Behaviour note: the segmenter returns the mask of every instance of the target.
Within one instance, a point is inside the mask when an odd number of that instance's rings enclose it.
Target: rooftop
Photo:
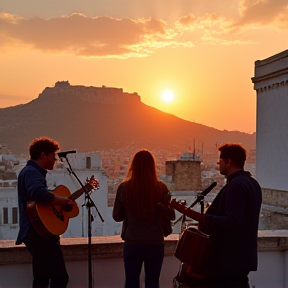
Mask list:
[[[250,273],[250,283],[256,287],[267,288],[281,288],[288,287],[288,263],[286,259],[288,254],[288,230],[270,230],[268,231],[259,231],[258,236],[258,261],[259,259],[258,271]],[[91,242],[93,278],[93,287],[110,288],[123,287],[124,279],[124,269],[122,256],[123,242],[118,234],[117,236],[110,236],[92,237]],[[0,240],[0,270],[1,288],[16,288],[29,287],[32,281],[31,262],[31,258],[24,245],[15,246],[15,240]],[[88,287],[88,238],[62,238],[61,241],[62,248],[66,262],[68,272],[70,276],[69,288],[77,288]],[[180,266],[180,261],[173,256],[179,238],[179,234],[173,234],[165,238],[165,256],[160,281],[161,287],[171,287],[173,278],[176,276]],[[17,277],[15,277],[15,271],[17,271]],[[141,282],[144,279],[142,274]]]

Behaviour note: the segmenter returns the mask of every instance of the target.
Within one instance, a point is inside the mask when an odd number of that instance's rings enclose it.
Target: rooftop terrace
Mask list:
[[[250,282],[254,287],[261,288],[288,288],[288,231],[284,230],[267,230],[258,232],[258,258],[259,260],[258,271],[250,273]],[[122,288],[124,281],[124,271],[122,255],[123,242],[118,234],[117,236],[99,237],[92,237],[92,249],[93,287],[102,288]],[[32,278],[31,269],[31,258],[24,245],[16,246],[14,240],[0,240],[0,288],[14,288],[31,287]],[[70,277],[69,288],[77,288],[88,287],[88,238],[62,238],[61,243]],[[180,261],[173,256],[179,237],[176,233],[165,238],[165,256],[160,280],[161,288],[172,287],[172,280],[176,275],[179,269]]]

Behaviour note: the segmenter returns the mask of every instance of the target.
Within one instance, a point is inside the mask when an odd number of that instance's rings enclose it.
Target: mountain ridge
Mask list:
[[[46,87],[37,98],[27,103],[0,109],[0,143],[4,141],[13,154],[27,154],[29,144],[35,137],[48,136],[60,142],[61,150],[76,149],[80,152],[97,151],[108,149],[118,149],[132,144],[141,148],[169,150],[173,149],[184,150],[188,139],[195,139],[203,144],[204,149],[215,149],[216,144],[230,142],[241,143],[248,150],[255,149],[256,141],[256,133],[250,134],[245,132],[221,130],[185,120],[142,103],[140,96],[136,93],[127,93],[118,88],[74,86],[70,85],[57,87],[56,83],[54,88]]]

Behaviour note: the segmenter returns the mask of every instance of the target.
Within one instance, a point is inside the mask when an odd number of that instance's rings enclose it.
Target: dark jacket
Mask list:
[[[39,166],[35,161],[29,160],[26,166],[20,171],[18,178],[18,200],[20,219],[20,228],[16,242],[16,245],[21,244],[23,239],[26,235],[31,225],[31,223],[27,215],[26,211],[26,207],[27,201],[32,200],[40,203],[47,204],[54,200],[54,194],[49,192],[47,186],[45,176],[46,178],[47,171]]]
[[[227,180],[227,184],[220,191],[209,208],[206,213],[206,221],[200,228],[207,233],[211,234],[212,244],[207,263],[207,272],[208,278],[216,279],[239,278],[248,275],[250,271],[257,271],[257,238],[259,217],[262,199],[262,194],[261,189],[257,181],[253,178],[249,172],[241,170],[230,175]]]
[[[159,219],[159,214],[155,213],[153,218],[148,220],[146,219],[140,219],[135,217],[130,209],[125,204],[125,198],[127,191],[127,182],[123,182],[118,187],[114,205],[113,210],[113,219],[118,222],[123,221],[121,237],[124,241],[128,243],[139,244],[159,244],[163,243],[164,239],[164,234],[161,227]],[[163,188],[162,197],[162,203],[166,205],[170,202],[171,197],[168,189],[166,185],[162,183]],[[156,204],[155,207],[156,210]]]

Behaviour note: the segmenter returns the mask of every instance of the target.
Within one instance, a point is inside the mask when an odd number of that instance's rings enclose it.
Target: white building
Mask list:
[[[11,180],[0,180],[0,239],[16,239],[18,232],[19,228],[18,203],[16,185],[17,187],[17,179]]]
[[[251,78],[254,84],[254,88],[257,92],[257,116],[256,139],[256,177],[260,184],[262,189],[263,200],[262,205],[262,211],[260,221],[266,229],[287,229],[288,221],[288,128],[288,119],[287,115],[288,107],[288,50],[287,50],[263,60],[259,60],[255,62],[255,77]]]
[[[263,60],[259,60],[255,62],[255,76],[251,79],[254,84],[254,88],[257,92],[257,103],[256,152],[256,176],[262,188],[281,190],[288,191],[288,119],[287,115],[288,111],[288,50],[287,50]]]

